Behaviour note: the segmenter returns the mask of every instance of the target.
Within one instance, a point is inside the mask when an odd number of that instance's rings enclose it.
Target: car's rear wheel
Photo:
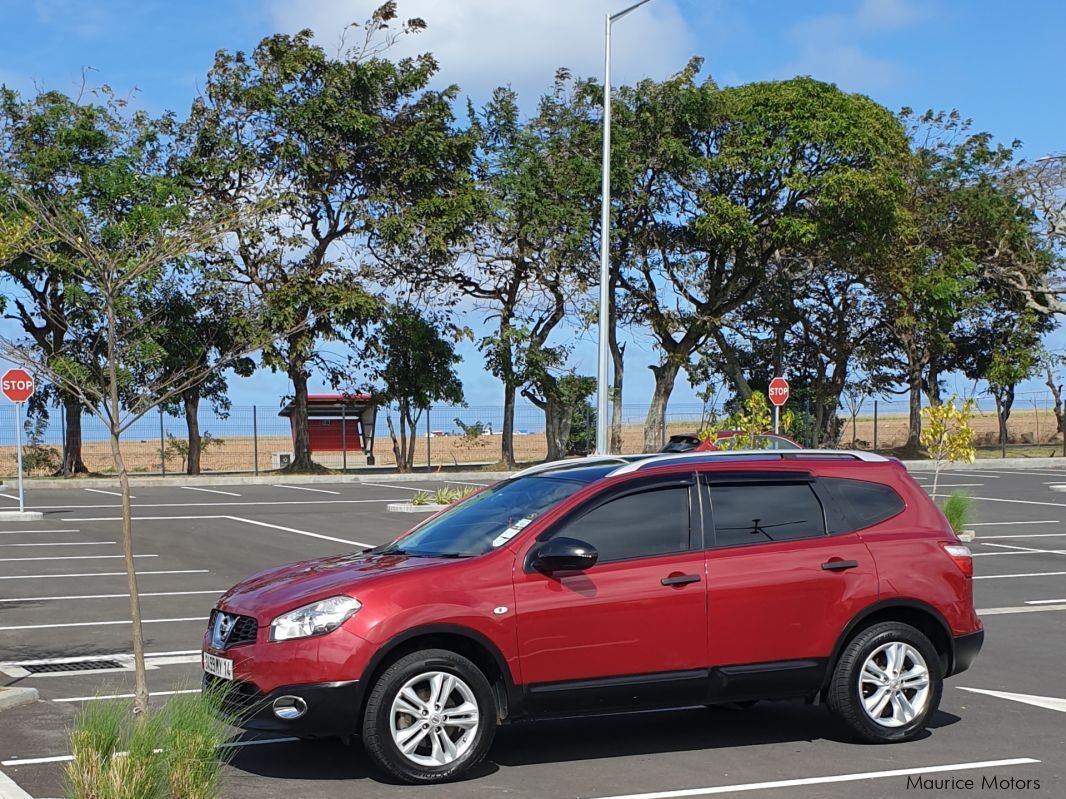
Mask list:
[[[363,738],[367,753],[378,766],[398,779],[410,783],[433,783],[457,779],[480,761],[491,746],[497,722],[494,696],[488,680],[476,665],[461,655],[445,650],[424,650],[404,656],[387,668],[372,687],[363,721]]]
[[[838,662],[829,687],[827,700],[830,708],[863,740],[876,743],[907,741],[920,734],[939,705],[943,681],[939,656],[928,638],[918,630],[904,623],[886,622],[874,625],[858,634],[846,647]]]

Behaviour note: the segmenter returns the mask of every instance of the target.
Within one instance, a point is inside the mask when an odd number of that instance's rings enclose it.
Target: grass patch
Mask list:
[[[943,504],[943,511],[955,533],[958,534],[965,530],[972,520],[973,516],[973,499],[962,492],[955,491],[951,494]]]

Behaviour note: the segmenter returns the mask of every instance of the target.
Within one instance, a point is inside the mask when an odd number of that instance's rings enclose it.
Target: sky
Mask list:
[[[1032,0],[1007,6],[991,0],[730,0],[654,0],[614,25],[613,81],[630,83],[645,77],[662,79],[681,69],[692,55],[704,58],[704,72],[725,85],[808,75],[869,96],[890,109],[956,109],[1002,141],[1021,140],[1027,159],[1066,149],[1066,110],[1061,65],[1062,31],[1066,30],[1066,2]],[[265,35],[311,28],[325,48],[338,48],[345,25],[366,19],[378,3],[373,0],[65,0],[0,0],[0,82],[24,92],[49,88],[76,94],[82,85],[106,84],[148,111],[186,114],[218,50],[250,50]],[[399,47],[397,54],[431,51],[440,63],[439,85],[459,84],[462,97],[481,103],[496,85],[510,84],[531,108],[558,68],[565,65],[578,75],[602,76],[604,14],[626,7],[628,0],[399,0],[400,17],[422,16],[429,28]],[[470,405],[499,405],[500,389],[472,345],[464,345],[461,373]],[[626,403],[647,404],[651,391],[652,347],[639,337],[627,348]],[[230,383],[234,403],[273,405],[290,390],[285,378],[265,372]],[[590,334],[578,339],[573,362],[580,373],[595,373],[595,344]],[[693,393],[681,377],[671,404],[694,403]],[[1062,350],[1063,335],[1056,333],[1052,345]]]

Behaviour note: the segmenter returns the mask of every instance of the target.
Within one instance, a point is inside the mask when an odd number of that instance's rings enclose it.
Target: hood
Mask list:
[[[377,576],[424,568],[442,563],[440,559],[411,557],[393,554],[358,553],[350,555],[334,556],[289,564],[264,571],[243,580],[224,594],[217,605],[228,611],[261,617],[271,615],[338,594],[354,594],[360,582]]]

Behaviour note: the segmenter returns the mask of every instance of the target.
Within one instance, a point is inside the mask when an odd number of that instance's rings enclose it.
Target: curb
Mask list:
[[[38,701],[39,696],[37,688],[25,687],[0,687],[0,711],[2,711]]]
[[[416,505],[410,502],[388,503],[385,509],[389,512],[404,513],[435,513],[449,506],[437,504]]]
[[[33,797],[16,784],[13,780],[0,770],[0,799],[33,799]]]
[[[293,475],[275,474],[255,476],[251,475],[224,475],[129,477],[129,485],[136,488],[155,487],[249,485],[273,485],[279,482],[293,484],[337,483],[418,482],[433,480],[449,482],[474,481],[489,483],[508,477],[513,472],[503,471],[490,472],[480,471],[456,471],[452,472],[420,472],[404,474],[355,474]],[[118,488],[118,478],[100,478],[43,479],[26,482],[27,491],[39,489],[94,488]]]
[[[1008,471],[1018,469],[1053,469],[1062,470],[1066,476],[1066,458],[1058,457],[1041,457],[1035,458],[979,459],[971,463],[954,463],[945,465],[940,472],[960,471],[1003,470]],[[910,471],[935,471],[935,465],[933,461],[925,460],[904,460],[903,465]]]
[[[0,512],[0,521],[7,522],[26,522],[39,521],[43,520],[43,513],[34,511],[9,511],[5,510]]]

